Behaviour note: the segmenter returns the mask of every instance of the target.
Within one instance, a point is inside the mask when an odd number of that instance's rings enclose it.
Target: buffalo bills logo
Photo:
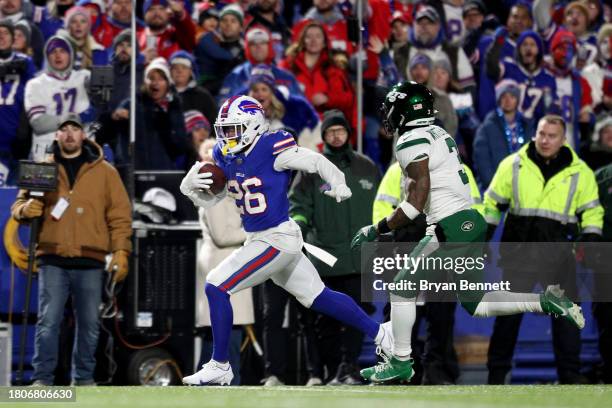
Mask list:
[[[263,111],[260,105],[252,101],[247,100],[243,100],[238,106],[238,108],[242,111],[251,115],[256,115],[257,111],[261,112]]]

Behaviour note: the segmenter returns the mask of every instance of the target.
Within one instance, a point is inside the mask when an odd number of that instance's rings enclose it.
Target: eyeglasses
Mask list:
[[[347,128],[341,127],[337,128],[331,128],[326,130],[325,132],[325,136],[333,136],[337,135],[340,136],[345,135],[348,133],[346,129]]]

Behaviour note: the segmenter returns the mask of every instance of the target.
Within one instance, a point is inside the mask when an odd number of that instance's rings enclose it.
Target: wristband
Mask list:
[[[413,220],[420,215],[420,212],[411,204],[406,201],[403,201],[399,206],[405,214],[410,220]]]
[[[387,217],[385,217],[377,224],[377,228],[378,234],[385,234],[391,232],[391,230],[389,226],[388,227],[388,222]]]

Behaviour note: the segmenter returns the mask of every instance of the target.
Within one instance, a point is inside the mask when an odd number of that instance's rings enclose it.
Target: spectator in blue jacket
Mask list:
[[[207,33],[203,36],[197,45],[195,51],[195,55],[199,68],[201,74],[199,82],[211,92],[214,96],[218,94],[224,79],[232,70],[236,66],[244,62],[244,47],[241,37],[243,29],[243,25],[244,15],[242,10],[237,4],[231,4],[224,7],[220,13],[220,17],[219,30]]]
[[[507,156],[519,150],[521,146],[530,141],[534,133],[534,126],[533,121],[525,118],[518,110],[520,98],[520,89],[517,81],[506,79],[498,83],[495,88],[495,95],[497,103],[497,108],[488,114],[476,133],[473,150],[475,171],[476,170],[481,188],[486,190],[496,171],[498,164]]]
[[[270,33],[266,30],[260,27],[255,27],[247,31],[245,36],[246,44],[245,53],[247,61],[235,67],[230,74],[226,76],[218,96],[217,101],[220,105],[228,98],[236,94],[238,90],[247,87],[249,83],[252,68],[256,65],[261,64],[269,64],[275,79],[276,88],[285,87],[289,94],[298,95],[303,95],[302,91],[295,77],[291,72],[273,65],[275,54]]]

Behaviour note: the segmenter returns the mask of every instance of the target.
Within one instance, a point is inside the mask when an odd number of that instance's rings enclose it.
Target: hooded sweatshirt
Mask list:
[[[77,113],[85,125],[95,119],[95,112],[89,100],[85,84],[89,81],[90,74],[88,70],[72,70],[73,52],[70,42],[61,36],[53,36],[47,42],[44,49],[45,61],[44,71],[26,84],[24,105],[33,133],[31,156],[33,160],[43,160],[58,128],[59,124],[71,114]],[[52,68],[48,59],[49,50],[59,47],[66,49],[70,55],[70,61],[66,69],[59,71]]]

